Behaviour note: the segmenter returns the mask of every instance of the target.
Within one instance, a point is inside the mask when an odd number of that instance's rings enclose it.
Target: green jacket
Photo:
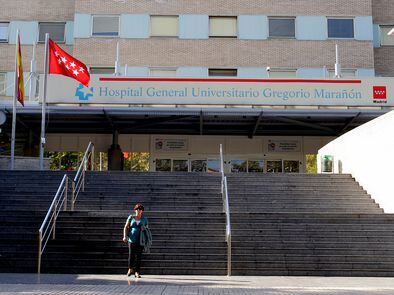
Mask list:
[[[141,217],[140,222],[137,226],[137,221],[136,221],[134,216],[133,215],[129,215],[127,222],[130,222],[130,225],[128,235],[128,242],[131,243],[136,244],[134,243],[140,244],[140,240],[141,226],[147,227],[148,225],[148,219],[143,216]]]

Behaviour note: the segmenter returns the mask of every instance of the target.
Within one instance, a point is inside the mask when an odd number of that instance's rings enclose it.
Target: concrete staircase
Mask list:
[[[350,175],[255,174],[230,174],[228,178],[233,235],[232,240],[233,275],[318,275],[341,276],[394,276],[394,215],[386,214],[354,180]],[[121,241],[123,225],[134,204],[139,202],[144,204],[153,234],[154,243],[151,253],[143,256],[143,274],[165,274],[226,275],[225,217],[222,211],[220,189],[220,178],[219,174],[180,173],[88,172],[85,192],[80,194],[75,212],[62,212],[58,222],[56,240],[49,242],[43,257],[42,272],[63,273],[94,273],[123,274],[127,269],[127,246]],[[35,272],[37,268],[38,229],[47,211],[64,172],[0,171],[0,272]]]
[[[394,276],[394,215],[384,214],[382,210],[374,201],[354,180],[350,175],[311,175],[295,174],[235,175],[228,175],[232,227],[233,275],[280,275],[375,276]]]
[[[0,272],[36,272],[37,268],[38,238],[38,230],[44,218],[51,203],[62,178],[64,172],[13,171],[12,171],[0,170]]]
[[[127,260],[128,250],[127,245],[122,242],[123,226],[135,203],[143,203],[153,237],[153,246],[150,254],[143,255],[142,274],[201,274],[224,275],[226,270],[225,216],[222,212],[222,202],[220,192],[220,175],[189,173],[141,173],[119,172],[90,172],[87,177],[86,191],[78,197],[76,212],[61,213],[56,240],[50,242],[43,259],[43,272],[62,273],[95,273],[122,274],[127,271]]]

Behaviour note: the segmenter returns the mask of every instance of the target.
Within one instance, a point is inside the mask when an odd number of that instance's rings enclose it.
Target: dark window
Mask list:
[[[0,42],[8,42],[8,31],[9,23],[0,23]]]
[[[49,33],[49,37],[56,42],[65,42],[65,23],[40,23],[39,26],[39,42],[45,42],[45,37],[46,33]]]
[[[331,38],[354,38],[354,28],[353,19],[328,19],[328,37]]]
[[[273,18],[269,19],[269,36],[271,37],[275,37],[294,38],[295,36],[295,19],[293,18],[287,18],[289,19],[283,18]]]
[[[237,69],[209,69],[209,73],[208,73],[210,77],[227,77],[231,76],[232,77],[236,77],[237,75]]]

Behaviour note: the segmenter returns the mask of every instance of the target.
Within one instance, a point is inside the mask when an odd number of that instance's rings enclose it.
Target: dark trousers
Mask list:
[[[134,271],[139,273],[140,272],[141,258],[143,250],[143,247],[139,245],[132,243],[128,243],[129,248],[128,267],[134,269]]]

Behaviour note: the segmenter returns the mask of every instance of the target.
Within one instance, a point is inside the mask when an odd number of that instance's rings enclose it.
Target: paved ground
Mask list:
[[[137,279],[119,275],[56,275],[44,274],[40,276],[33,274],[0,274],[0,294],[10,294],[47,295],[54,294],[71,295],[82,294],[86,295],[129,294],[172,295],[184,294],[189,295],[244,295],[248,294],[287,295],[335,295],[339,294],[350,295],[394,295],[394,278],[339,278],[317,277],[239,277],[205,276],[143,276],[143,278]]]

